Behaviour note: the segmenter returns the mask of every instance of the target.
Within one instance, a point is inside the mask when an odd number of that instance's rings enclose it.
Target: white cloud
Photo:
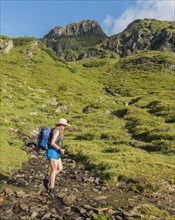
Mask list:
[[[104,20],[102,25],[105,32],[109,35],[117,34],[118,33],[122,31],[133,21],[137,19],[151,18],[152,19],[165,20],[174,21],[175,19],[175,1],[173,0],[164,0],[166,1],[160,0],[146,0],[148,1],[142,0],[137,0],[136,5],[135,7],[131,7],[127,9],[123,12],[119,18],[114,18],[108,14]]]
[[[107,35],[111,35],[111,30],[114,26],[115,19],[111,16],[109,15],[107,15],[103,22],[102,27],[104,31]]]
[[[104,22],[103,22],[105,26],[110,27],[111,27],[111,26],[113,23],[113,18],[109,15],[108,14],[104,20]]]

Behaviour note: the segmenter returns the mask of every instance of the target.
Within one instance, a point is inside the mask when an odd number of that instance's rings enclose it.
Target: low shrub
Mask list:
[[[160,219],[169,220],[173,220],[174,218],[170,216],[169,212],[165,210],[160,209],[154,206],[155,205],[142,204],[142,205],[135,207],[132,209],[132,212],[137,213],[143,217],[141,219],[145,220]]]
[[[174,113],[167,115],[165,118],[165,123],[175,123],[175,113]]]
[[[64,92],[68,91],[68,87],[69,89],[68,85],[63,84],[65,85],[60,84],[59,86],[58,84],[58,89],[56,89],[60,92]]]
[[[117,139],[116,134],[112,132],[107,132],[109,133],[105,133],[101,134],[101,137],[99,138],[104,139],[116,141]]]
[[[93,112],[94,109],[99,109],[100,108],[99,104],[95,103],[87,106],[83,109],[83,113],[89,113]]]
[[[122,108],[124,109],[119,109],[115,111],[112,112],[112,114],[117,116],[118,117],[122,117],[120,118],[124,117],[124,114],[125,116],[128,110],[127,108]]]
[[[157,140],[153,141],[150,143],[142,147],[144,149],[148,151],[152,151],[166,153],[175,153],[175,145],[172,141],[168,140]]]
[[[75,138],[75,140],[86,140],[91,141],[92,140],[99,139],[99,134],[95,132],[86,132],[88,133],[83,133],[79,135],[78,134]]]
[[[21,148],[25,145],[24,144],[21,140],[15,140],[12,145],[13,147],[17,148]]]
[[[3,35],[0,35],[0,39],[5,40],[9,40],[12,39],[8,37]]]
[[[102,152],[107,153],[116,153],[122,150],[118,149],[119,148],[108,148],[106,149]]]
[[[150,131],[152,132],[148,132],[147,135],[147,140],[150,142],[154,140],[163,140],[161,139],[165,140],[169,140],[173,141],[175,140],[175,136],[174,132],[162,132]]]
[[[42,50],[44,51],[49,55],[50,55],[51,58],[56,61],[59,61],[60,59],[57,55],[55,51],[53,49],[42,45]]]
[[[128,184],[123,186],[124,189],[130,191],[138,192],[143,193],[147,193],[156,192],[160,190],[160,186],[158,184],[148,183],[130,183]]]
[[[105,65],[106,63],[106,61],[91,61],[84,63],[83,66],[86,67],[90,68],[91,67],[100,67]]]
[[[14,47],[15,46],[23,46],[27,44],[33,42],[31,41],[36,41],[38,40],[34,37],[20,37],[18,38],[13,38]]]

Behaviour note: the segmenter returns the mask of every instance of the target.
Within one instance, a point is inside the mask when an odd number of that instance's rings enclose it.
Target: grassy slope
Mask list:
[[[156,64],[153,62],[135,65],[133,63],[137,57],[158,57],[170,63],[174,58],[174,54],[170,53],[152,52],[142,52],[118,61],[107,59],[100,60],[96,59],[83,60],[78,62],[68,64],[54,59],[39,46],[29,45],[14,48],[10,54],[1,56],[2,64],[2,82],[1,86],[2,94],[2,105],[1,109],[2,117],[1,153],[0,172],[6,175],[10,173],[21,165],[20,164],[28,158],[24,152],[20,150],[22,143],[18,137],[18,133],[20,133],[32,135],[32,131],[43,125],[48,124],[52,126],[61,117],[66,117],[72,125],[65,134],[64,144],[68,149],[70,154],[90,168],[94,169],[106,179],[123,180],[125,181],[130,178],[138,180],[138,186],[139,190],[154,190],[159,182],[166,180],[172,183],[174,167],[172,151],[174,153],[174,125],[173,121],[174,115],[173,94],[174,72],[170,70],[163,64]],[[59,106],[67,106],[65,110],[56,112]],[[33,51],[33,56],[31,59],[27,54],[28,49]],[[125,101],[129,104],[126,108]],[[154,102],[161,104],[161,107]]]

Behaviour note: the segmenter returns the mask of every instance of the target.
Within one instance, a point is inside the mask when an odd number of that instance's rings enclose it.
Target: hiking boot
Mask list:
[[[52,187],[49,191],[49,195],[53,198],[55,197],[55,189],[53,188]]]
[[[49,190],[49,180],[48,179],[44,179],[43,182],[44,186],[47,191]]]

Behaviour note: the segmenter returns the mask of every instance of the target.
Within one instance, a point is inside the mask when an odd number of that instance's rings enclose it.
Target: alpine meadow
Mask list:
[[[0,42],[1,60],[1,148],[0,173],[2,181],[11,179],[15,171],[20,169],[32,157],[24,150],[29,140],[35,142],[40,127],[48,125],[54,127],[56,121],[63,117],[67,119],[71,126],[65,131],[65,137],[62,144],[69,152],[68,157],[83,165],[85,169],[95,173],[102,179],[107,186],[145,195],[157,194],[172,195],[172,189],[175,184],[174,174],[175,170],[174,156],[175,150],[175,37],[175,22],[161,21],[153,19],[135,20],[121,33],[113,36],[107,37],[97,22],[88,20],[77,23],[73,23],[65,27],[56,27],[41,39],[30,37],[11,38],[7,36],[1,36]],[[140,218],[120,218],[123,219],[173,219],[172,210],[157,206],[152,206],[147,206],[136,212],[142,214]],[[109,219],[99,215],[91,219]]]

